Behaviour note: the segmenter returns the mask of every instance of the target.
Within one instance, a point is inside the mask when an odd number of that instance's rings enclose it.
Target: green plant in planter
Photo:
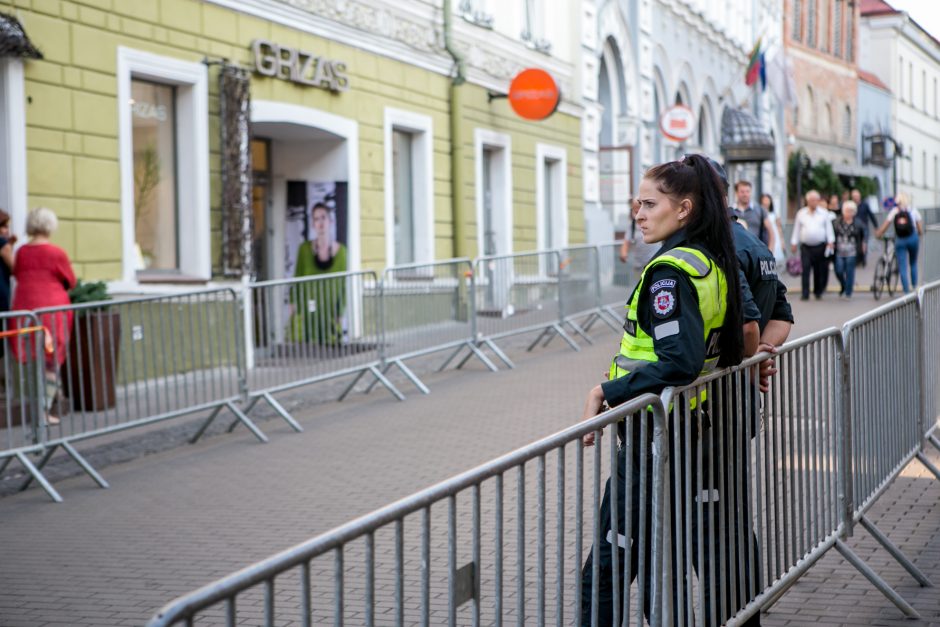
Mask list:
[[[111,296],[108,294],[106,282],[100,281],[85,282],[79,278],[76,285],[69,293],[70,300],[74,304],[107,301],[111,300]]]

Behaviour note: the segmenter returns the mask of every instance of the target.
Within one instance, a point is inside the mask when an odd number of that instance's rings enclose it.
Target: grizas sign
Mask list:
[[[267,40],[257,39],[252,42],[255,71],[263,75],[288,80],[300,84],[327,89],[336,92],[346,91],[349,86],[349,80],[346,74],[346,66],[344,62],[316,56],[312,53],[283,46]]]

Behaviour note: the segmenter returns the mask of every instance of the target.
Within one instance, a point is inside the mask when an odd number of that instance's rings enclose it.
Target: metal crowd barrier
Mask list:
[[[940,423],[940,369],[937,365],[937,357],[940,353],[940,319],[940,281],[921,288],[918,293],[923,333],[923,342],[921,346],[922,370],[924,375],[922,410],[924,421],[922,431],[926,439],[940,451],[940,440],[935,433]],[[940,473],[935,472],[939,477]]]
[[[753,368],[764,359],[759,355],[734,368],[716,372],[662,398],[671,405],[669,422],[672,444],[670,488],[674,505],[669,519],[673,541],[669,544],[676,587],[673,598],[673,618],[676,625],[712,625],[741,623],[774,601],[831,548],[838,544],[843,525],[841,470],[845,456],[841,418],[842,349],[840,332],[830,328],[785,345],[776,357],[779,372],[766,395],[759,392]]]
[[[589,344],[593,344],[593,340],[585,333],[599,320],[604,322],[616,330],[620,330],[602,312],[601,306],[600,277],[600,249],[596,246],[573,246],[561,250],[559,280],[560,316],[563,324],[569,327]]]
[[[165,606],[148,624],[153,627],[208,620],[225,620],[230,626],[247,619],[255,624],[375,624],[500,624],[513,618],[517,624],[581,625],[582,610],[596,625],[599,595],[598,568],[593,568],[590,591],[585,587],[582,606],[581,567],[588,543],[593,543],[592,562],[595,566],[604,547],[612,546],[601,532],[602,522],[595,514],[601,504],[603,465],[616,465],[621,451],[616,433],[619,420],[637,421],[640,432],[652,435],[637,442],[628,434],[626,447],[639,447],[639,454],[651,461],[638,474],[628,472],[629,489],[620,489],[618,473],[611,473],[610,539],[622,535],[643,546],[651,546],[649,554],[640,554],[636,590],[631,593],[630,561],[617,563],[620,551],[611,552],[614,562],[610,580],[615,623],[644,625],[644,596],[648,597],[648,620],[655,625],[662,624],[662,593],[666,586],[655,576],[662,571],[663,539],[665,414],[659,398],[647,394],[606,413],[576,425],[394,503],[208,585]],[[618,495],[633,493],[633,486],[648,498],[639,500],[643,511],[636,511]],[[586,465],[583,436],[594,432],[597,444]],[[431,557],[439,551],[446,555],[446,564]],[[568,524],[572,509],[575,519],[573,530]],[[515,534],[506,528],[515,522]]]
[[[27,455],[42,451],[48,432],[48,423],[46,402],[46,341],[48,337],[38,317],[30,312],[1,312],[0,317],[0,396],[2,404],[2,413],[0,425],[0,475],[15,458],[57,501],[62,500]]]
[[[422,393],[429,393],[427,386],[404,363],[408,360],[446,350],[452,351],[438,371],[444,370],[462,351],[467,350],[467,354],[457,367],[461,367],[474,355],[492,372],[498,369],[476,346],[475,318],[473,296],[475,289],[472,262],[468,259],[454,259],[440,262],[396,266],[384,270],[382,282],[382,318],[385,349],[381,373],[386,374],[395,365]]]
[[[251,283],[246,286],[245,311],[245,344],[249,346],[248,389],[249,403],[244,413],[250,412],[260,400],[264,400],[297,431],[303,431],[300,426],[274,397],[275,393],[347,375],[356,375],[338,399],[343,400],[367,372],[401,401],[404,397],[379,369],[382,364],[385,347],[382,316],[382,288],[374,271],[360,271]]]
[[[624,322],[624,308],[635,284],[639,277],[635,271],[633,259],[629,257],[626,262],[621,262],[619,258],[621,244],[616,242],[598,246],[598,279],[599,309],[605,319],[615,325],[616,330],[620,330]]]
[[[261,442],[268,439],[236,405],[244,396],[244,369],[237,293],[231,289],[214,289],[175,295],[124,299],[37,310],[32,313],[48,331],[50,338],[44,376],[46,419],[43,456],[22,489],[26,489],[35,477],[56,502],[61,498],[41,476],[41,470],[60,447],[103,489],[109,485],[72,445],[79,441],[201,411],[212,412],[191,440],[196,441],[223,408],[235,415],[237,424],[244,424]]]
[[[474,263],[475,295],[478,340],[492,350],[508,366],[512,367],[512,363],[496,344],[496,340],[515,335],[540,332],[528,348],[529,352],[544,339],[550,340],[556,334],[577,351],[581,349],[562,327],[564,321],[560,304],[560,285],[559,276],[561,261],[559,250],[550,250],[477,258]]]

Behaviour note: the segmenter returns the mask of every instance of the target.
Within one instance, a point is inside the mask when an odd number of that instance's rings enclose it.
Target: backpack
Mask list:
[[[900,238],[907,237],[913,234],[914,228],[913,218],[910,211],[898,209],[894,219],[894,225],[895,235]]]

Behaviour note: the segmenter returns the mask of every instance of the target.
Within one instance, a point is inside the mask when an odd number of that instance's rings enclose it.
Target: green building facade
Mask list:
[[[314,205],[321,201],[329,210],[329,235],[345,245],[348,269],[380,269],[389,265],[555,247],[584,241],[581,165],[581,111],[576,101],[563,100],[558,111],[544,121],[525,121],[513,112],[505,96],[512,75],[535,60],[560,80],[563,99],[575,94],[573,64],[502,40],[497,34],[459,19],[453,28],[455,47],[468,57],[465,83],[453,87],[456,63],[444,48],[441,7],[419,1],[409,14],[327,14],[277,1],[127,0],[0,0],[0,12],[17,19],[42,59],[6,57],[0,65],[3,168],[0,201],[13,216],[13,231],[22,233],[27,208],[43,205],[55,210],[61,221],[53,240],[68,251],[80,278],[108,280],[116,291],[141,291],[220,280],[240,274],[228,261],[242,256],[242,273],[269,280],[291,275],[297,246],[316,232]],[[223,192],[223,172],[233,161],[222,154],[222,100],[220,73],[227,67],[242,77],[251,103],[249,122],[230,143],[251,153],[251,174],[241,184],[247,200],[239,210]],[[229,171],[228,182],[238,189],[240,172]]]

